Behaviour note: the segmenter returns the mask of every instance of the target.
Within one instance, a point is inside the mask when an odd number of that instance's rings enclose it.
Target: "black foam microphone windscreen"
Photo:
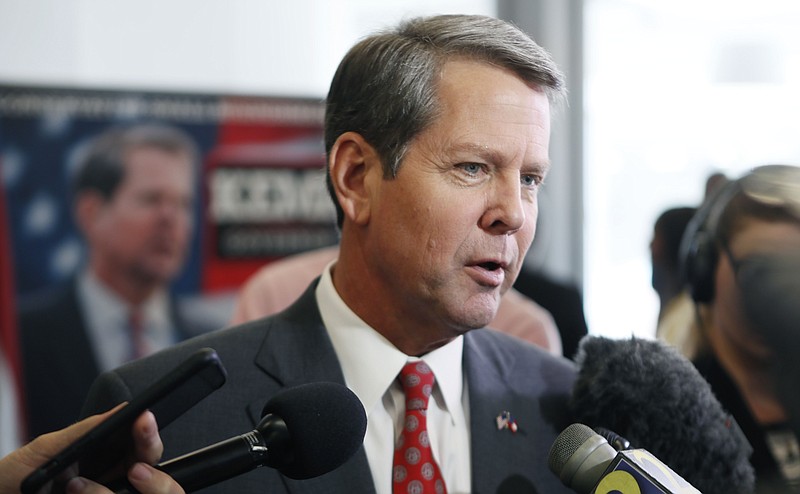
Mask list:
[[[364,408],[357,396],[345,386],[332,383],[311,383],[294,387],[275,396],[263,407],[262,416],[272,414],[282,418],[286,425],[291,437],[293,461],[279,469],[286,476],[297,479],[312,478],[337,468],[352,456],[363,443],[367,424]]]
[[[157,465],[159,469],[167,473],[188,492],[193,492],[264,466],[276,469],[289,478],[306,479],[322,475],[339,467],[355,454],[362,444],[366,429],[366,415],[362,404],[353,392],[343,385],[329,382],[315,382],[285,389],[274,396],[264,407],[261,420],[256,429]],[[108,486],[117,494],[136,492],[125,479],[119,479]]]
[[[754,473],[748,459],[752,450],[732,416],[723,410],[707,383],[691,363],[674,348],[660,341],[635,338],[620,340],[588,336],[581,341],[576,359],[579,370],[570,404],[574,420],[592,427],[605,427],[627,438],[633,448],[643,448],[659,458],[704,494],[752,492],[754,484]]]

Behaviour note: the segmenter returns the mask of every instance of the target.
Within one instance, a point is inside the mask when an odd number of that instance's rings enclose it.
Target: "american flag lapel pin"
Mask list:
[[[510,412],[506,411],[502,411],[496,418],[497,430],[509,429],[512,433],[516,433],[518,429],[518,425],[516,421],[512,416]]]

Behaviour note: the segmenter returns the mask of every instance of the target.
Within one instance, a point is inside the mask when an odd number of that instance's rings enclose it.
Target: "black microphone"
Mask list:
[[[362,446],[366,428],[366,414],[360,401],[346,386],[328,382],[317,382],[289,388],[274,396],[263,408],[261,421],[254,430],[162,463],[156,466],[177,481],[187,493],[215,484],[263,466],[274,468],[291,479],[305,479],[315,477],[336,469],[349,459]],[[135,492],[129,484],[124,487],[112,487],[118,494]]]
[[[691,363],[674,348],[661,341],[634,338],[619,340],[588,336],[581,341],[576,358],[578,374],[570,402],[573,420],[591,427],[604,427],[626,438],[633,447],[645,449],[659,458],[692,485],[705,494],[751,493],[754,486],[754,471],[748,460],[752,449],[732,416],[723,410],[707,383]]]
[[[638,449],[617,451],[600,435],[584,424],[574,423],[568,427],[557,437],[552,446],[548,458],[548,466],[561,480],[563,484],[580,494],[699,494],[701,493],[645,449]]]

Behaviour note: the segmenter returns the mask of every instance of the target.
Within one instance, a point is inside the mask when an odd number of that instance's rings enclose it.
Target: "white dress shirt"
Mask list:
[[[346,384],[359,398],[366,410],[368,423],[364,444],[377,494],[392,494],[392,471],[395,441],[400,437],[405,411],[405,397],[397,377],[406,361],[419,359],[404,354],[350,310],[335,290],[330,273],[332,262],[324,271],[316,291],[316,297],[322,318],[342,368]],[[440,468],[449,494],[469,493],[471,489],[471,463],[467,388],[462,370],[463,337],[459,337],[449,343],[421,357],[433,371],[436,381],[428,409],[428,430],[434,456]]]
[[[89,339],[100,371],[111,370],[130,360],[132,353],[132,337],[129,321],[130,305],[105,286],[87,269],[79,275],[77,285],[79,304],[85,319]],[[175,343],[175,331],[170,315],[169,299],[165,291],[158,291],[140,307],[142,318],[145,345],[149,353],[165,348]]]

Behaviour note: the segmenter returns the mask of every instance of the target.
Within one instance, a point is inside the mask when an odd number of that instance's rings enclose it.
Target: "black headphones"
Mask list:
[[[683,276],[693,300],[700,303],[708,303],[714,298],[714,277],[718,259],[717,236],[718,223],[723,213],[734,197],[741,193],[762,204],[786,207],[800,219],[800,167],[785,165],[765,165],[753,169],[738,179],[725,184],[702,205],[687,226],[681,242],[680,255]]]

